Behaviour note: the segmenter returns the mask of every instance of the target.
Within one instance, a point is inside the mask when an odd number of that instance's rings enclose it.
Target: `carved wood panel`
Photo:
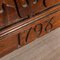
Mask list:
[[[49,1],[49,0],[40,0],[42,1],[38,0],[30,0],[32,1],[28,0],[13,0],[15,1],[11,0],[2,0],[4,1],[0,0],[1,1],[2,1],[0,5],[0,27],[5,26],[6,26],[11,23],[12,23],[17,20],[23,19],[23,21],[20,21],[12,25],[1,30],[0,31],[0,57],[5,56],[3,55],[7,54],[12,51],[16,49],[17,48],[19,47],[17,46],[21,47],[33,41],[37,38],[38,38],[51,31],[55,29],[56,28],[60,27],[60,3],[56,4],[56,3],[60,1],[58,0],[50,0],[50,2],[50,3],[46,1]],[[27,15],[28,19],[25,19],[22,17],[26,17]],[[44,10],[41,10],[47,7],[48,7],[50,8],[48,8]],[[36,7],[39,5],[41,8]],[[41,5],[38,4],[42,3],[41,4]],[[50,7],[48,6],[52,6]],[[55,4],[57,5],[54,5]],[[36,14],[37,13],[39,14]]]
[[[0,0],[0,28],[7,26],[21,20],[23,21],[23,19],[27,18],[31,18],[32,17],[44,9],[57,3],[60,2],[60,0]]]

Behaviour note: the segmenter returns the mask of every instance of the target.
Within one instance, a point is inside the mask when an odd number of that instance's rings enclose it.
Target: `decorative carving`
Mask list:
[[[47,0],[43,0],[43,4],[46,8],[47,6],[45,1]]]

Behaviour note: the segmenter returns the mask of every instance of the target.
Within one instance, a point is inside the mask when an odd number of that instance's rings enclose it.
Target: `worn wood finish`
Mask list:
[[[0,57],[5,56],[3,55],[7,54],[12,51],[16,49],[17,48],[21,47],[33,41],[37,38],[38,38],[51,31],[55,29],[56,28],[60,27],[60,3],[56,3],[60,1],[58,0],[56,0],[50,1],[51,4],[48,3],[47,5],[47,2],[48,0],[45,1],[41,0],[41,2],[39,1],[35,0],[37,1],[33,0],[30,0],[32,1],[28,0],[27,3],[25,0],[21,1],[23,0],[13,0],[15,1],[11,0],[12,1],[8,0],[3,0],[5,1],[0,2],[1,3],[0,6],[0,28],[3,26],[6,26],[8,27],[6,27],[2,29],[0,29],[0,53]],[[14,24],[11,23],[17,22]],[[38,6],[37,8],[38,4],[39,6],[39,9]],[[40,6],[39,4],[41,3],[41,4]],[[13,24],[11,26],[10,24],[11,24]],[[17,2],[17,7],[16,5]],[[46,2],[46,6],[45,4]],[[10,26],[8,26],[6,25],[8,25]],[[26,4],[28,5],[25,5]]]

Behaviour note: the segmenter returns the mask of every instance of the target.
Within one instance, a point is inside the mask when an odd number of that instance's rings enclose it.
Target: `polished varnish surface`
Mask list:
[[[38,38],[51,31],[55,29],[56,28],[60,27],[60,1],[58,0],[2,0],[4,1],[0,0],[1,1],[0,4],[0,57],[1,57],[16,49],[25,45],[31,42],[37,38]]]

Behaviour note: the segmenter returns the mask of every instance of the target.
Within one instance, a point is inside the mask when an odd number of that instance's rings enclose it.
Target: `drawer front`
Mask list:
[[[0,41],[0,57],[1,57],[9,53],[18,48],[18,44],[17,35],[13,35],[15,36],[8,36],[1,40]]]

